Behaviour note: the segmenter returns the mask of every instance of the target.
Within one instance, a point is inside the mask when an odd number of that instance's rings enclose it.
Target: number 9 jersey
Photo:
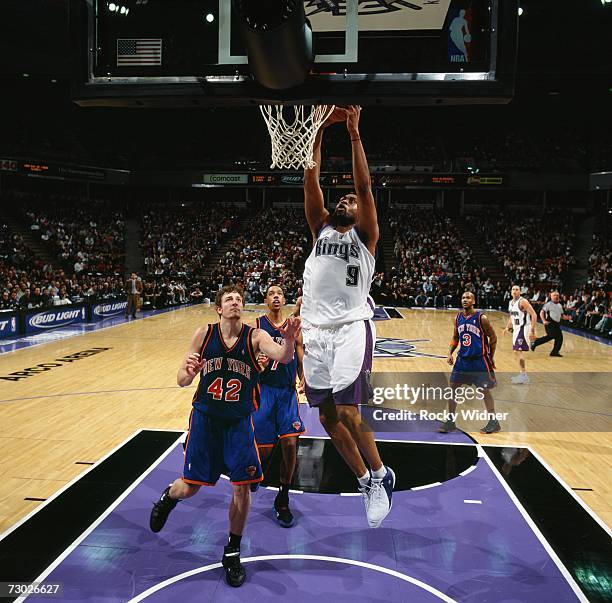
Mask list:
[[[193,399],[193,406],[202,413],[220,418],[231,419],[246,417],[258,409],[260,396],[259,377],[260,367],[255,358],[252,340],[254,329],[244,324],[236,341],[231,348],[226,345],[221,332],[219,323],[209,324],[200,352],[200,358],[206,361],[200,375],[200,381]]]
[[[342,234],[327,223],[319,233],[315,244],[305,264],[303,279],[303,291],[301,313],[303,320],[311,325],[323,327],[336,326],[346,323],[367,320],[373,318],[373,311],[367,300],[374,274],[375,259],[361,240],[355,227]]]

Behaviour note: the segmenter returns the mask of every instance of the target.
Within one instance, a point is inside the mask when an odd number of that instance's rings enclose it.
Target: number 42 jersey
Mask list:
[[[342,234],[327,223],[320,231],[311,253],[305,263],[301,315],[304,320],[312,325],[327,327],[351,322],[371,319],[373,315],[373,308],[367,301],[374,274],[375,259],[361,240],[355,228]]]
[[[254,356],[252,338],[254,329],[244,324],[236,341],[230,348],[223,339],[219,323],[209,324],[200,352],[200,358],[206,361],[200,375],[200,381],[193,399],[193,407],[206,414],[226,419],[242,418],[249,415],[258,408],[260,396],[259,373],[261,369]]]

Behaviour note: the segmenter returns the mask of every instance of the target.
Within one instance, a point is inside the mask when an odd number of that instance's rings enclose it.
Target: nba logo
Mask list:
[[[452,63],[463,63],[470,62],[471,53],[470,45],[472,41],[471,26],[471,18],[472,20],[471,10],[461,9],[449,10],[449,29],[448,52],[448,60]]]

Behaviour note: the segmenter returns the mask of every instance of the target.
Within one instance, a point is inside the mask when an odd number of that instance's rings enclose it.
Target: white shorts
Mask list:
[[[328,400],[333,400],[335,404],[356,404],[367,403],[370,394],[369,375],[372,369],[373,350],[376,339],[376,331],[374,323],[370,320],[364,320],[344,324],[337,327],[327,328],[317,327],[303,321],[302,328],[304,347],[304,370],[307,398],[311,406],[317,406]]]

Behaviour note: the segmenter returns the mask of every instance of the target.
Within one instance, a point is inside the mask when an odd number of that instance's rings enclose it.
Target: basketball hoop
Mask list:
[[[297,105],[288,107],[281,105],[261,105],[260,110],[264,118],[271,138],[272,148],[272,159],[271,168],[297,169],[304,168],[312,169],[316,165],[313,159],[313,150],[316,134],[324,122],[334,111],[335,105],[323,105],[310,107],[302,105]],[[289,119],[285,119],[284,111],[289,114]]]

